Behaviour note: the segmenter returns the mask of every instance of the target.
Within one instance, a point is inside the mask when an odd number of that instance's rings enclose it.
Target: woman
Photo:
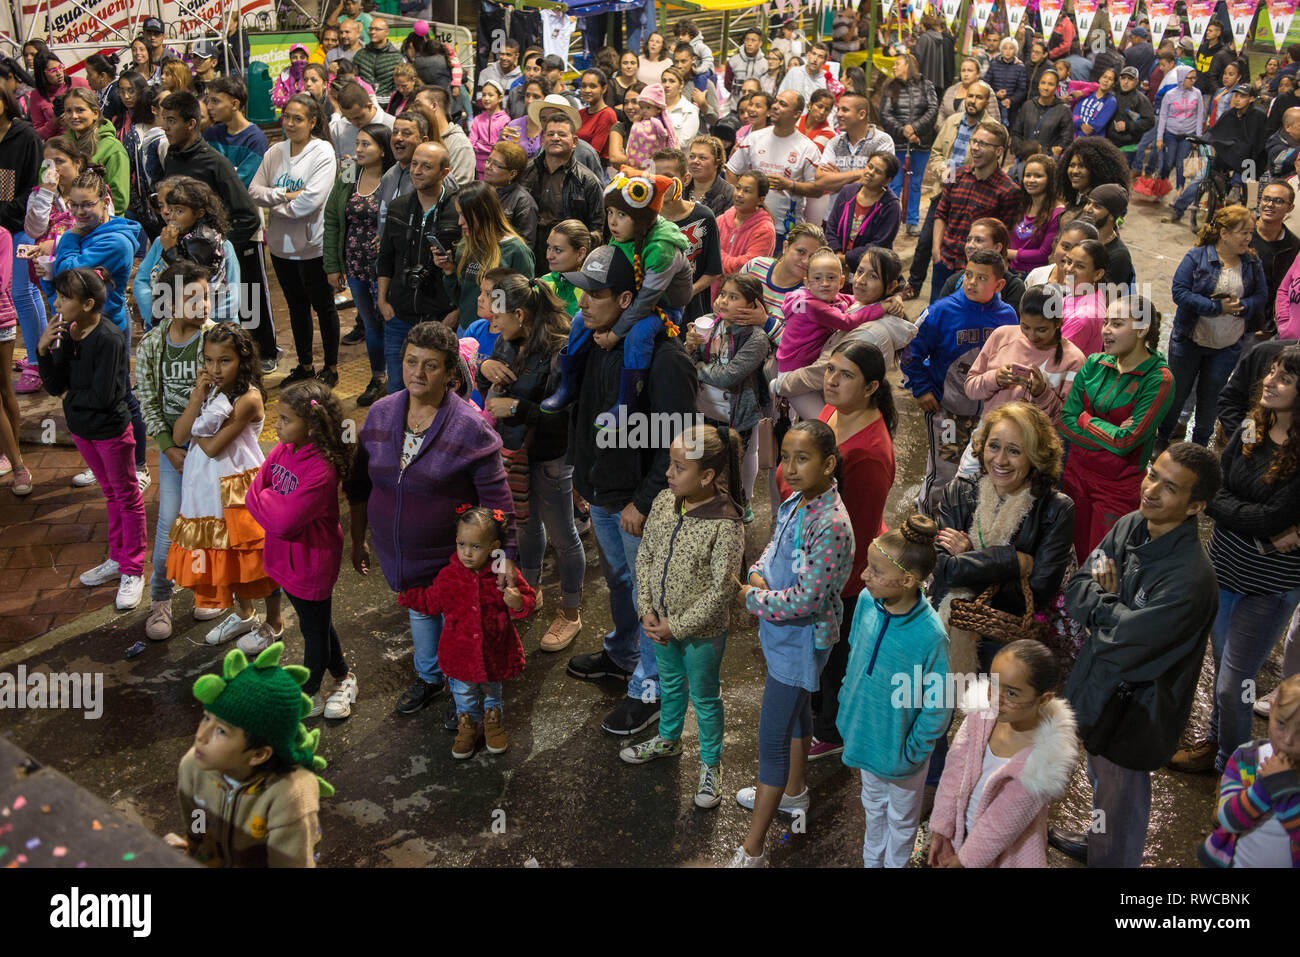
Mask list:
[[[1008,254],[1010,268],[1017,273],[1024,274],[1048,263],[1060,229],[1060,221],[1063,210],[1059,200],[1055,161],[1049,155],[1038,153],[1025,160],[1021,181],[1022,199],[1022,216],[1010,232]]]
[[[31,122],[42,139],[48,139],[64,131],[53,113],[53,100],[74,88],[89,89],[87,82],[79,77],[67,78],[62,61],[54,54],[48,51],[36,55],[32,69],[35,87],[30,96],[28,105]]]
[[[454,46],[441,42],[431,31],[422,36],[412,31],[402,43],[402,53],[414,67],[419,81],[426,86],[440,86],[449,90],[452,102],[452,112],[457,113],[457,102],[461,97],[463,81],[463,70]]]
[[[320,104],[307,93],[296,94],[285,103],[280,120],[285,139],[269,147],[248,190],[255,204],[270,209],[266,240],[272,264],[288,304],[298,365],[281,384],[317,377],[333,388],[338,381],[339,320],[332,289],[323,266],[325,206],[339,170]],[[318,319],[324,355],[324,367],[318,375],[313,366],[312,308]]]
[[[193,77],[188,67],[179,60],[172,59],[167,61],[160,67],[162,96],[170,93],[184,91],[190,89]]]
[[[696,136],[700,130],[700,115],[698,107],[687,97],[682,95],[686,80],[679,71],[671,67],[664,70],[661,79],[666,108],[664,120],[672,125],[679,143],[687,142]]]
[[[391,115],[396,116],[407,105],[412,102],[414,94],[419,90],[420,84],[416,67],[410,63],[399,63],[393,70],[394,91],[389,100],[386,110]]]
[[[743,146],[745,140],[749,134],[757,130],[767,128],[770,124],[769,112],[775,95],[764,93],[753,93],[742,107],[746,124],[736,131],[736,147]]]
[[[531,280],[534,275],[534,262],[532,250],[506,220],[495,188],[486,183],[474,182],[460,189],[454,197],[462,238],[457,244],[453,256],[434,251],[434,263],[444,272],[444,286],[449,297],[459,308],[459,331],[461,335],[477,319],[480,279],[488,271],[501,267],[513,269]]]
[[[352,565],[360,575],[370,574],[370,551],[365,540],[374,520],[370,538],[386,582],[408,609],[417,678],[396,703],[399,714],[415,714],[447,685],[438,663],[438,646],[443,618],[421,614],[403,597],[413,589],[426,589],[455,552],[457,509],[468,502],[503,511],[506,519],[506,573],[513,577],[515,526],[512,499],[501,457],[501,439],[474,407],[449,388],[449,381],[458,374],[459,356],[457,336],[442,323],[424,322],[413,326],[403,344],[401,369],[405,388],[374,403],[359,434],[355,461],[344,489],[350,504]]]
[[[102,114],[114,124],[115,129],[120,132],[125,116],[125,108],[121,102],[116,83],[116,56],[111,58],[100,54],[96,54],[87,58],[85,66],[88,85],[99,97]]]
[[[1174,408],[1159,430],[1163,443],[1170,440],[1184,405],[1195,389],[1196,408],[1192,442],[1207,445],[1217,413],[1218,396],[1241,355],[1243,337],[1262,323],[1268,295],[1267,281],[1258,255],[1250,248],[1255,236],[1255,219],[1244,206],[1235,205],[1223,208],[1199,232],[1196,245],[1186,253],[1173,278],[1173,298],[1176,308],[1169,348],[1169,365],[1175,379]]]
[[[161,82],[161,70],[153,65],[149,44],[140,35],[132,40],[130,45],[131,57],[131,69],[145,77],[149,84],[155,85]]]
[[[539,405],[558,385],[558,355],[567,343],[569,318],[560,300],[545,284],[515,273],[495,283],[492,291],[500,303],[493,306],[493,322],[501,330],[492,357],[480,364],[478,387],[484,398],[484,411],[493,417],[507,454],[513,480],[512,491],[519,497],[519,477],[526,480],[527,517],[518,530],[520,572],[528,583],[538,589],[548,539],[555,548],[562,606],[539,643],[542,651],[557,652],[569,647],[581,629],[580,607],[585,568],[585,553],[574,522],[572,464],[566,464],[569,416],[543,414]]]
[[[811,256],[820,247],[826,245],[825,233],[819,226],[809,223],[799,223],[788,232],[781,256],[775,259],[771,256],[755,257],[745,264],[740,272],[755,275],[764,286],[764,306],[768,313],[767,330],[775,345],[779,344],[780,334],[784,326],[783,305],[785,296],[804,285]]]
[[[290,47],[289,55],[290,65],[283,70],[276,80],[272,92],[272,104],[281,111],[293,96],[304,93],[303,76],[308,64],[309,52],[303,44],[295,44]]]
[[[529,247],[533,247],[537,229],[538,206],[531,193],[518,183],[528,161],[525,152],[517,143],[502,141],[494,146],[484,166],[483,182],[495,189],[506,220]]]
[[[1278,76],[1280,69],[1280,60],[1276,57],[1269,57],[1266,62],[1264,70],[1258,77],[1258,83],[1263,90],[1272,90],[1274,82]]]
[[[966,93],[969,87],[980,80],[980,69],[979,62],[972,57],[964,57],[961,62],[959,70],[959,79],[945,91],[940,101],[938,117],[938,124],[942,124],[948,117],[962,110]]]
[[[1103,136],[1115,112],[1117,106],[1113,91],[1118,77],[1113,69],[1107,68],[1099,75],[1096,89],[1091,94],[1079,98],[1075,103],[1073,109],[1073,123],[1076,136]]]
[[[605,74],[596,68],[583,71],[579,81],[579,96],[584,105],[579,112],[581,123],[577,135],[592,146],[603,160],[608,160],[608,144],[609,130],[617,120],[616,111],[605,103],[609,85]]]
[[[734,190],[732,207],[717,219],[723,276],[743,270],[750,261],[758,257],[771,257],[775,247],[775,224],[764,203],[769,187],[767,176],[760,170],[751,170],[739,175]],[[715,284],[712,294],[717,295],[719,285]]]
[[[880,151],[871,154],[857,183],[848,183],[836,196],[824,221],[828,245],[841,257],[847,275],[855,271],[865,250],[872,246],[892,247],[898,233],[901,216],[899,199],[886,184],[895,179],[900,167],[899,159],[892,153]]]
[[[1066,273],[1066,260],[1073,247],[1086,240],[1097,240],[1099,235],[1095,226],[1089,220],[1081,218],[1061,227],[1049,263],[1034,269],[1025,278],[1026,290],[1050,283],[1064,286],[1069,282]]]
[[[527,106],[544,99],[551,91],[550,83],[543,77],[525,80],[523,91],[525,110],[524,115],[507,123],[501,130],[501,141],[515,143],[524,149],[527,158],[531,160],[541,150],[541,125],[528,115]]]
[[[1061,156],[1057,171],[1057,186],[1064,205],[1060,220],[1062,227],[1082,214],[1089,193],[1094,187],[1113,182],[1128,189],[1130,172],[1124,154],[1110,141],[1101,136],[1089,136],[1074,140]]]
[[[337,112],[337,87],[341,88],[346,81],[331,81],[328,70],[323,64],[309,63],[304,71],[303,80],[303,88],[305,93],[311,96],[321,104],[328,122]]]
[[[779,90],[784,79],[787,69],[783,53],[773,46],[766,55],[767,65],[767,73],[760,80],[761,88],[763,92],[770,96],[775,96]]]
[[[702,134],[691,140],[688,146],[688,162],[689,178],[684,197],[688,201],[699,202],[710,208],[716,216],[722,216],[733,207],[734,187],[721,175],[721,168],[725,160],[725,149],[722,142],[716,137]]]
[[[1206,130],[1210,129],[1230,108],[1230,100],[1233,89],[1240,83],[1247,82],[1242,78],[1248,75],[1248,67],[1239,61],[1234,60],[1226,64],[1222,71],[1219,90],[1212,97],[1209,104],[1209,110],[1206,122]]]
[[[664,36],[657,31],[653,31],[645,38],[636,76],[641,83],[647,85],[661,82],[662,72],[672,66],[672,58],[667,48]]]
[[[609,103],[619,114],[621,120],[626,121],[627,117],[622,113],[623,102],[627,92],[635,87],[639,88],[644,86],[638,78],[640,58],[633,50],[623,52],[618,62],[618,72],[614,75],[609,87]]]
[[[1038,84],[1042,76],[1050,72],[1055,72],[1047,52],[1045,44],[1041,38],[1035,38],[1031,45],[1026,65],[1028,76],[1027,89],[1031,91],[1039,89]]]
[[[612,178],[613,174],[627,164],[627,142],[631,127],[639,120],[639,96],[642,88],[639,83],[626,91],[620,113],[621,119],[611,127],[608,142],[608,175]]]
[[[366,349],[371,371],[370,383],[357,401],[359,407],[367,407],[386,394],[383,320],[378,311],[377,273],[378,251],[379,184],[382,176],[396,161],[391,146],[389,128],[381,123],[370,123],[357,132],[355,152],[356,167],[343,170],[337,177],[326,204],[324,217],[323,266],[330,284],[337,292],[349,290],[365,332]]]
[[[1071,446],[1061,488],[1075,503],[1074,553],[1081,566],[1119,517],[1138,509],[1142,478],[1152,457],[1159,424],[1173,404],[1174,378],[1163,356],[1157,352],[1161,317],[1149,300],[1137,295],[1117,300],[1109,306],[1102,333],[1104,353],[1089,356],[1075,378],[1060,417],[1059,430]]]
[[[932,82],[921,74],[917,58],[910,53],[895,58],[892,79],[886,86],[881,99],[881,126],[894,139],[895,153],[903,160],[889,186],[895,195],[901,195],[904,185],[904,176],[910,177],[906,215],[909,234],[919,234],[920,187],[935,136],[938,113],[937,93]]]
[[[835,106],[835,99],[827,90],[817,89],[810,94],[805,112],[796,123],[796,130],[813,142],[819,151],[823,151],[836,132],[831,126],[829,120],[830,115]]]
[[[111,193],[114,211],[127,209],[130,198],[130,166],[128,157],[122,143],[118,140],[112,123],[102,116],[97,95],[86,87],[73,87],[64,97],[62,123],[77,141],[82,150],[91,154],[93,163],[103,167]]]
[[[151,240],[157,238],[164,224],[158,207],[153,200],[157,184],[163,177],[162,149],[166,141],[165,129],[156,123],[157,91],[148,85],[140,74],[130,71],[119,80],[123,103],[128,105],[127,127],[122,137],[122,143],[129,162],[129,202],[125,213],[126,217],[140,223]]]

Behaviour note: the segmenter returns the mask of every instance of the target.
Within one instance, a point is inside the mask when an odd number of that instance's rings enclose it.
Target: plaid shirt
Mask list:
[[[985,180],[978,179],[969,167],[958,171],[955,181],[945,187],[936,211],[936,219],[942,220],[944,225],[940,259],[949,269],[964,269],[966,262],[965,246],[971,223],[980,218],[993,217],[1007,224],[1014,224],[1020,201],[1020,189],[999,167]]]

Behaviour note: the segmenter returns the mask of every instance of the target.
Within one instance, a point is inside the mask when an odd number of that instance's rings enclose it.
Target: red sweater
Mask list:
[[[586,141],[594,148],[603,160],[608,160],[608,143],[609,133],[617,118],[614,109],[610,107],[606,107],[591,116],[585,109],[578,111],[582,122],[577,132],[578,138]]]

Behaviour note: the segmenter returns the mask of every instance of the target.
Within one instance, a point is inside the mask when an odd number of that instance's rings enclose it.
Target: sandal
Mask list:
[[[905,283],[899,291],[898,294],[904,301],[909,301],[917,298],[918,293],[910,283]]]
[[[576,621],[571,621],[559,615],[552,623],[542,638],[540,644],[540,649],[545,652],[556,652],[563,651],[574,641],[581,629],[582,624],[580,615]]]
[[[33,490],[32,478],[30,469],[22,467],[14,470],[13,475],[13,483],[11,487],[13,494],[17,496],[22,497],[29,495]]]

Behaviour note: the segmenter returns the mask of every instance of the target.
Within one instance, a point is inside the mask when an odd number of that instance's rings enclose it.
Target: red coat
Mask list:
[[[522,619],[531,614],[536,604],[536,593],[515,569],[515,584],[523,598],[524,608],[517,612],[507,607],[490,564],[478,573],[470,572],[455,554],[429,587],[410,589],[400,595],[399,604],[427,615],[444,615],[444,625],[438,648],[439,665],[447,676],[465,682],[498,682],[520,675],[525,665],[524,651],[511,618]]]

